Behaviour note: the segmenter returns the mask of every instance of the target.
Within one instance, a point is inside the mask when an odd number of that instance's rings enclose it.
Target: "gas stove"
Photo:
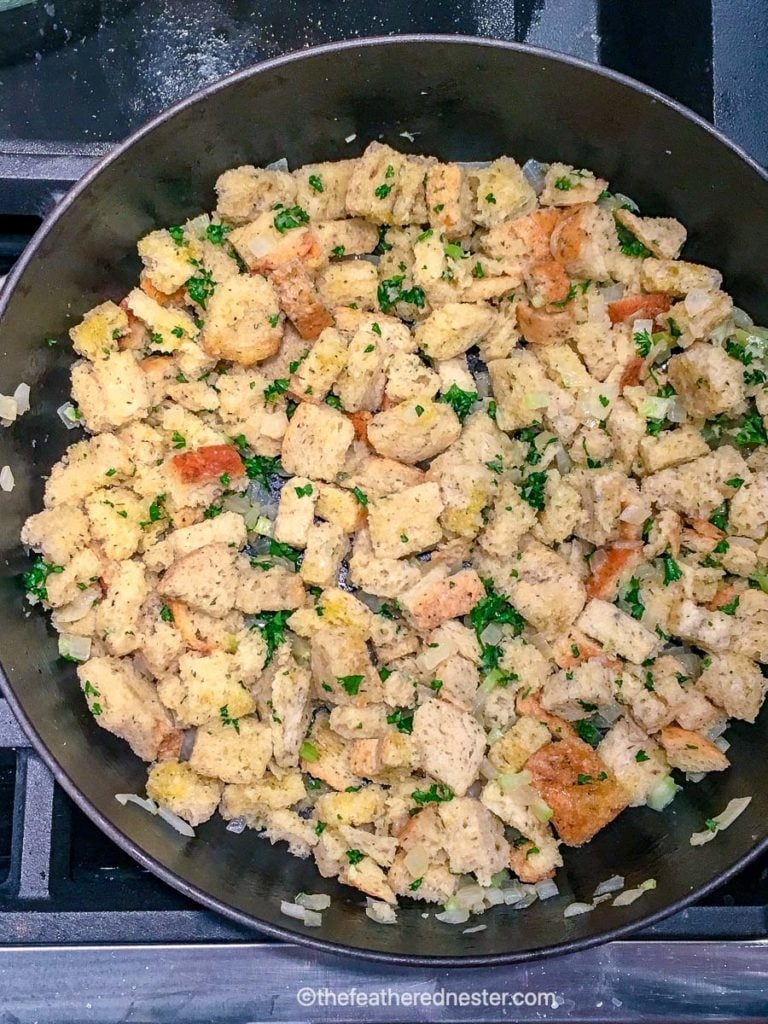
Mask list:
[[[631,939],[530,965],[489,970],[404,970],[327,956],[265,938],[195,905],[147,873],[102,835],[57,787],[0,698],[0,1020],[49,1022],[310,1020],[485,1021],[492,1019],[609,1022],[768,1020],[768,988],[763,981],[768,952],[768,861],[758,862],[702,902]],[[608,0],[469,0],[460,3],[392,0],[385,7],[369,0],[0,0],[0,278],[6,274],[47,211],[94,160],[150,116],[215,78],[282,52],[341,38],[415,31],[471,34],[534,43],[615,68],[661,89],[708,118],[763,163],[768,165],[767,6],[760,0],[677,0],[626,4]]]

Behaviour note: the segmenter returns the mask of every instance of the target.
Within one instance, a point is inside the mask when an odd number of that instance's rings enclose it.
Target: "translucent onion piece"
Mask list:
[[[66,427],[71,430],[80,426],[80,419],[76,412],[74,405],[70,402],[66,402],[57,409],[57,414]]]
[[[753,320],[745,311],[734,305],[732,314],[734,323],[737,328],[746,329],[753,325]]]
[[[537,196],[543,191],[546,175],[549,165],[538,161],[534,159],[528,159],[522,167],[522,172],[528,182],[534,190]]]
[[[591,903],[577,902],[573,902],[564,909],[563,914],[563,918],[569,918],[591,912],[594,908]]]
[[[409,873],[416,878],[422,877],[429,867],[429,857],[424,847],[417,845],[407,852],[404,858],[404,865]]]
[[[657,782],[650,791],[647,798],[647,803],[653,810],[660,811],[664,809],[674,798],[680,787],[677,786],[671,776],[667,775]]]
[[[559,889],[556,883],[551,878],[535,883],[535,886],[539,900],[543,901],[559,895]]]
[[[133,803],[145,810],[154,815],[158,813],[158,808],[154,801],[149,798],[143,798],[134,793],[117,793],[114,798],[123,806],[129,803]]]
[[[281,900],[280,907],[280,911],[286,916],[304,922],[306,912],[305,908],[294,903],[283,900]]]
[[[93,586],[79,592],[73,600],[65,605],[55,610],[54,615],[57,626],[77,621],[85,616],[95,602],[101,595],[100,587]]]
[[[61,657],[83,663],[90,657],[92,642],[90,637],[66,633],[60,633],[58,639],[58,650]]]
[[[617,907],[630,905],[642,896],[646,890],[639,887],[632,889],[626,890],[618,895],[613,901],[612,905]]]
[[[726,829],[740,816],[751,802],[752,797],[744,797],[731,800],[720,814],[711,819],[716,828],[692,834],[689,841],[692,846],[704,845],[714,839],[717,833]]]
[[[289,168],[287,158],[284,156],[272,162],[265,167],[265,170],[287,172]]]
[[[623,889],[625,884],[625,879],[623,876],[615,875],[610,878],[600,883],[596,888],[594,892],[595,897],[614,892]]]
[[[487,925],[483,924],[480,924],[473,927],[463,929],[462,934],[468,935],[480,932],[487,929]]]
[[[379,924],[389,925],[397,923],[397,915],[395,909],[386,902],[373,899],[368,897],[365,912],[368,918]]]
[[[14,489],[15,481],[11,468],[7,465],[0,468],[0,490],[6,492],[10,492]]]
[[[14,397],[4,395],[0,395],[0,419],[6,421],[6,426],[15,421],[19,411],[17,402]]]
[[[178,832],[187,837],[194,838],[196,834],[191,825],[166,807],[159,807],[157,813],[159,816]]]
[[[321,911],[329,908],[331,904],[331,897],[326,894],[313,894],[299,893],[295,898],[295,903],[308,909],[314,911]]]
[[[226,826],[226,831],[236,834],[242,834],[246,827],[246,822],[244,817],[236,817],[229,821]]]
[[[322,915],[311,910],[305,909],[304,914],[304,924],[308,927],[322,927]]]
[[[435,918],[440,921],[450,925],[457,925],[466,923],[470,916],[468,910],[456,908],[457,909],[448,909],[440,913],[435,914]]]

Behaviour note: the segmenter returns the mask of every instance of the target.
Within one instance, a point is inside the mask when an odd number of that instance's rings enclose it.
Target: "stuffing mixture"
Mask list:
[[[729,768],[724,730],[730,717],[753,722],[763,701],[768,650],[768,389],[768,333],[735,308],[716,269],[678,259],[687,233],[675,219],[646,216],[589,170],[500,158],[484,166],[443,163],[372,142],[360,158],[288,169],[241,166],[219,176],[215,211],[140,239],[141,279],[119,304],[103,301],[72,328],[71,420],[85,429],[45,482],[44,509],[27,520],[21,539],[39,555],[26,578],[29,599],[47,608],[96,722],[125,741],[148,766],[146,793],[158,806],[196,827],[217,813],[316,863],[318,871],[391,905],[401,896],[446,905],[468,874],[483,888],[504,869],[526,884],[552,878],[567,846],[582,846],[625,810],[647,804],[660,812],[683,781]]]

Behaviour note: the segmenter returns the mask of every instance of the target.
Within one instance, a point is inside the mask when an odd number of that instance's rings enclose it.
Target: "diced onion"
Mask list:
[[[6,492],[10,492],[14,489],[15,481],[11,468],[7,465],[0,468],[0,490]]]
[[[563,918],[569,918],[591,912],[594,908],[591,903],[577,902],[573,902],[564,909],[563,914]]]
[[[680,424],[686,422],[687,418],[687,413],[685,408],[679,398],[673,397],[670,405],[666,414],[667,418],[670,422]]]
[[[729,749],[731,745],[729,741],[722,736],[719,736],[714,741],[714,745],[724,753]]]
[[[329,895],[325,894],[313,894],[299,893],[295,898],[295,903],[308,909],[314,911],[321,911],[327,909],[331,903],[331,899]]]
[[[495,646],[499,644],[503,637],[503,631],[500,625],[496,623],[489,623],[484,629],[480,635],[480,642],[485,645]]]
[[[648,517],[648,508],[638,504],[632,504],[623,509],[619,516],[620,521],[629,523],[635,525],[641,525]]]
[[[167,808],[163,807],[158,807],[157,814],[172,827],[178,832],[184,836],[194,838],[196,834],[191,825],[179,816]]]
[[[4,395],[0,395],[0,419],[4,420],[6,425],[10,425],[16,418],[18,414],[18,403],[14,397]]]
[[[734,323],[737,328],[746,329],[753,325],[753,320],[745,311],[734,305],[732,313]]]
[[[528,159],[522,167],[522,173],[535,192],[537,196],[543,191],[546,175],[549,165],[538,161],[534,159]]]
[[[695,288],[689,291],[683,300],[685,308],[689,315],[694,316],[706,309],[710,303],[711,299],[711,293],[703,289]]]
[[[211,217],[207,214],[201,214],[186,221],[183,228],[185,234],[194,238],[201,239],[205,237],[207,229],[211,223]]]
[[[710,842],[718,833],[728,828],[744,811],[751,802],[752,797],[744,797],[731,800],[723,811],[712,819],[716,828],[692,834],[689,841],[692,846],[699,846]]]
[[[322,927],[322,914],[306,909],[304,913],[304,924],[308,927]]]
[[[556,883],[551,879],[546,879],[536,883],[535,886],[539,900],[543,901],[559,895],[559,889]]]
[[[141,798],[138,794],[130,793],[117,793],[114,798],[123,806],[129,803],[133,803],[145,810],[154,815],[158,814],[158,808],[156,803],[149,798]]]
[[[498,775],[498,781],[501,788],[504,792],[509,792],[517,789],[524,785],[528,784],[531,779],[530,771],[524,770],[516,773],[503,773]]]
[[[303,922],[305,918],[306,909],[299,905],[281,899],[280,907],[280,911],[286,916]]]
[[[522,405],[528,409],[538,409],[545,408],[549,405],[550,399],[549,393],[537,391],[531,391],[523,394]]]
[[[429,857],[423,846],[416,845],[404,855],[404,865],[409,873],[416,878],[422,877],[429,867]]]
[[[650,878],[640,884],[639,888],[645,891],[648,891],[656,889],[657,885],[656,879]]]
[[[622,283],[619,282],[600,287],[599,294],[605,303],[619,300],[623,297],[625,291],[625,287]]]
[[[640,415],[648,419],[665,419],[674,401],[671,397],[648,396],[641,402],[638,410]]]
[[[267,517],[259,514],[255,519],[253,526],[249,529],[258,534],[264,536],[271,537],[273,533],[274,525]]]
[[[691,783],[696,784],[702,781],[706,777],[706,773],[698,772],[694,773],[686,772],[685,775],[685,780]]]
[[[95,602],[101,595],[101,589],[97,586],[92,586],[79,592],[73,600],[55,610],[54,617],[57,626],[77,621],[85,616]]]
[[[349,144],[354,141],[357,137],[357,133],[353,133],[344,138],[345,143]]]
[[[463,929],[462,934],[468,935],[480,932],[487,929],[487,925],[483,924],[480,924],[473,927]]]
[[[18,415],[22,415],[30,410],[30,386],[25,382],[21,382],[17,387],[14,392],[13,398],[16,399]]]
[[[564,476],[568,474],[573,464],[571,458],[562,446],[558,445],[559,446],[552,446],[555,450],[555,460],[557,468],[561,475]]]
[[[621,207],[629,207],[632,212],[639,213],[639,208],[632,198],[616,191],[615,198]]]
[[[80,426],[81,419],[74,406],[71,402],[66,402],[57,409],[57,414],[66,427],[71,430]]]
[[[478,689],[480,693],[487,694],[494,690],[504,678],[504,673],[498,668],[496,669],[492,669],[485,677],[482,683]]]
[[[489,907],[505,904],[505,894],[500,888],[493,886],[483,889],[483,896],[485,904]]]
[[[636,334],[646,332],[650,335],[653,333],[654,323],[652,319],[637,319],[633,322],[632,329],[632,335]]]
[[[534,886],[527,887],[533,891],[525,892],[521,899],[513,904],[513,909],[517,911],[526,909],[534,903],[538,898]]]
[[[85,662],[90,657],[92,642],[90,637],[66,633],[60,633],[58,639],[58,649],[60,656],[66,658],[79,662]]]
[[[551,820],[553,814],[553,810],[546,802],[541,799],[535,799],[530,805],[531,811],[540,823],[546,823]]]
[[[487,757],[482,760],[479,770],[484,779],[492,780],[496,779],[498,775],[498,770]]]
[[[226,831],[236,834],[242,834],[246,827],[246,821],[244,817],[235,817],[226,824]]]
[[[647,805],[656,811],[661,811],[673,800],[680,787],[678,787],[670,775],[666,775],[656,783],[650,791],[647,798]]]
[[[269,171],[287,172],[289,168],[287,158],[284,156],[272,162],[264,168]]]
[[[465,909],[456,908],[454,909],[448,909],[434,915],[436,919],[444,923],[451,925],[457,925],[466,923],[469,918],[469,911]]]
[[[397,924],[397,915],[395,909],[386,902],[373,899],[368,896],[365,912],[367,917],[377,923],[386,925]]]
[[[623,889],[625,884],[625,879],[623,876],[615,875],[598,884],[594,892],[594,896],[596,897]]]
[[[420,133],[413,133],[409,131],[405,130],[399,133],[400,137],[404,137],[405,138],[412,143],[415,141],[415,134],[422,134]]]
[[[642,896],[646,890],[638,886],[637,888],[626,890],[618,895],[613,901],[612,905],[617,907],[630,905]]]

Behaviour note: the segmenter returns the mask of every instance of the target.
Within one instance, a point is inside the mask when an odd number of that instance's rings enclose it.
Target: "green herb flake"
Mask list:
[[[349,676],[337,677],[337,682],[345,691],[349,696],[355,696],[358,694],[360,686],[364,678],[364,675],[347,675]]]
[[[319,755],[316,746],[306,739],[301,745],[299,749],[299,755],[302,760],[309,762],[317,762]]]
[[[286,378],[278,378],[270,383],[263,391],[264,401],[270,403],[274,402],[287,391],[290,384],[290,380]]]
[[[346,850],[346,856],[348,860],[351,865],[356,865],[362,861],[365,855],[359,850],[354,848]]]
[[[259,629],[267,647],[267,653],[264,665],[264,669],[271,663],[274,653],[278,646],[285,642],[285,632],[287,620],[293,612],[289,609],[271,612],[259,612],[254,628]]]
[[[299,498],[307,496],[311,496],[313,493],[313,485],[310,483],[306,484],[306,485],[294,488],[296,494]]]
[[[411,797],[418,806],[423,806],[429,803],[433,803],[448,802],[454,798],[454,793],[449,785],[434,783],[426,790],[415,790],[411,793]]]
[[[238,735],[240,732],[239,719],[230,717],[227,704],[219,708],[219,715],[223,725],[231,725]]]
[[[281,234],[289,230],[297,228],[309,222],[309,216],[300,206],[296,205],[289,208],[282,208],[277,211],[273,220],[274,226]]]
[[[171,440],[174,449],[181,449],[186,447],[186,438],[177,431],[173,431]]]
[[[413,724],[414,708],[401,707],[395,709],[392,713],[388,714],[386,720],[388,724],[395,725],[399,732],[407,734],[411,734],[413,730]]]
[[[601,740],[601,733],[595,724],[586,718],[573,722],[573,727],[580,739],[587,743],[594,748],[598,746]]]
[[[221,245],[225,239],[226,235],[230,233],[232,229],[230,226],[220,223],[210,223],[206,229],[206,238],[215,245]]]
[[[537,511],[543,511],[545,507],[545,491],[547,479],[547,472],[533,472],[528,475],[519,486],[520,495],[529,505]]]
[[[315,192],[320,193],[324,193],[324,187],[321,178],[317,175],[313,174],[308,176],[308,184]]]
[[[454,383],[450,387],[445,393],[439,396],[438,401],[449,404],[456,414],[461,424],[463,424],[470,412],[472,407],[478,399],[478,392],[466,391],[460,388]]]
[[[642,749],[637,752],[635,756],[635,760],[637,763],[641,763],[649,761],[650,759],[649,755]]]

